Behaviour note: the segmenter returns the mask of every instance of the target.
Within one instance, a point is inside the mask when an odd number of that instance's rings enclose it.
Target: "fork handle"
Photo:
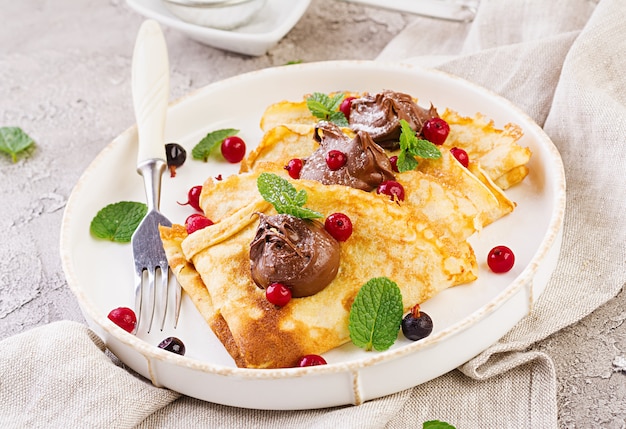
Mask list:
[[[166,113],[169,97],[169,65],[167,49],[163,34],[158,23],[153,20],[146,20],[140,27],[134,48],[131,74],[133,102],[137,124],[138,136],[138,168],[141,163],[150,159],[165,159],[164,133]]]

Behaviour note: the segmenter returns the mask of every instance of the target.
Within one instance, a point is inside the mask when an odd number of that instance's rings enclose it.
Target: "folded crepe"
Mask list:
[[[526,147],[522,147],[517,143],[523,134],[521,128],[514,124],[506,124],[502,129],[496,128],[493,122],[480,113],[476,113],[473,117],[462,116],[457,112],[446,108],[440,116],[450,125],[450,132],[442,147],[449,149],[456,146],[465,150],[474,164],[480,165],[483,174],[503,191],[522,181],[529,172],[527,165],[531,156],[531,151]],[[266,132],[280,125],[287,125],[293,127],[299,124],[314,125],[319,119],[312,115],[305,100],[301,101],[283,101],[267,106],[261,121],[261,128]],[[345,95],[358,97],[364,94],[350,93]]]
[[[403,185],[406,194],[405,201],[399,204],[410,206],[425,214],[429,221],[447,223],[450,229],[459,233],[461,240],[468,237],[485,226],[513,211],[515,205],[491,179],[478,162],[470,161],[469,169],[464,167],[446,150],[441,150],[442,156],[438,159],[420,159],[417,169],[396,174],[396,180]],[[281,172],[289,161],[294,158],[306,158],[320,146],[313,137],[315,127],[305,124],[278,125],[266,133],[257,148],[251,152],[241,165],[241,172],[257,171]],[[211,202],[215,192],[215,181],[209,178],[203,188],[201,199],[205,213],[209,216],[222,217],[224,209]],[[248,199],[257,189],[251,189],[243,197]],[[226,202],[226,208],[239,204],[235,201]],[[344,128],[343,131],[349,136],[354,135],[350,129]]]
[[[284,307],[278,308],[267,301],[264,291],[258,287],[251,278],[249,248],[255,234],[258,221],[255,213],[274,214],[274,208],[258,196],[210,226],[188,236],[183,226],[161,227],[161,233],[168,260],[179,281],[239,366],[252,368],[294,367],[299,358],[307,354],[321,354],[349,341],[348,320],[351,305],[361,286],[373,277],[385,276],[396,282],[401,289],[405,311],[453,285],[470,282],[476,278],[477,264],[472,248],[467,242],[451,239],[454,234],[446,231],[446,225],[431,222],[419,212],[408,210],[384,196],[336,185],[327,186],[314,181],[300,180],[294,185],[308,193],[307,207],[325,214],[341,212],[349,216],[353,224],[353,234],[346,242],[340,243],[341,264],[337,276],[325,289],[311,296],[293,299]],[[257,173],[252,172],[229,178],[217,184],[229,197],[256,185]]]

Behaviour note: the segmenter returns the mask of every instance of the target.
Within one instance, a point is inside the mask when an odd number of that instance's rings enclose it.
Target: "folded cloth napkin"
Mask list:
[[[566,170],[568,203],[560,262],[549,284],[532,311],[500,341],[458,369],[415,388],[359,405],[307,411],[264,411],[240,409],[199,401],[152,385],[124,368],[89,329],[75,322],[58,322],[6,339],[0,343],[0,422],[2,427],[177,428],[224,427],[396,428],[410,426],[421,427],[421,422],[439,418],[459,428],[549,428],[557,426],[555,369],[549,356],[532,348],[534,343],[575,322],[617,294],[626,279],[624,267],[626,232],[621,219],[626,207],[626,181],[617,179],[624,169],[623,141],[626,131],[626,40],[623,36],[626,13],[622,0],[558,0],[547,2],[540,0],[483,0],[473,23],[457,23],[418,17],[386,47],[378,59],[402,61],[438,68],[478,83],[510,99],[542,125],[561,152]],[[605,258],[605,249],[610,249],[611,258]]]

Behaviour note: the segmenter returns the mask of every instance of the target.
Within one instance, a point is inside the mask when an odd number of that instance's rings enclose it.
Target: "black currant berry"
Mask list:
[[[426,337],[431,334],[433,327],[433,323],[431,317],[427,314],[419,310],[419,305],[415,305],[412,309],[403,319],[401,326],[404,335],[408,340],[416,341]]]

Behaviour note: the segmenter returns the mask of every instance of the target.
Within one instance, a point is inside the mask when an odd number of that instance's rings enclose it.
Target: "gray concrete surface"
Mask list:
[[[74,185],[91,160],[118,134],[134,123],[130,90],[130,64],[136,32],[143,18],[128,8],[123,0],[24,0],[18,1],[0,0],[0,126],[20,126],[36,140],[37,147],[30,157],[13,164],[8,157],[0,156],[0,288],[0,339],[60,319],[83,320],[76,301],[67,286],[61,266],[59,252],[59,230],[64,207]],[[170,29],[164,29],[170,53],[172,97],[176,98],[214,81],[244,72],[297,60],[310,61],[338,59],[374,59],[386,44],[414,18],[410,15],[330,0],[313,0],[307,12],[291,32],[265,56],[250,58],[201,45]],[[534,347],[554,358],[559,382],[558,398],[560,426],[564,428],[626,428],[626,410],[626,312],[626,294],[623,290],[617,297],[578,323],[548,338]]]

